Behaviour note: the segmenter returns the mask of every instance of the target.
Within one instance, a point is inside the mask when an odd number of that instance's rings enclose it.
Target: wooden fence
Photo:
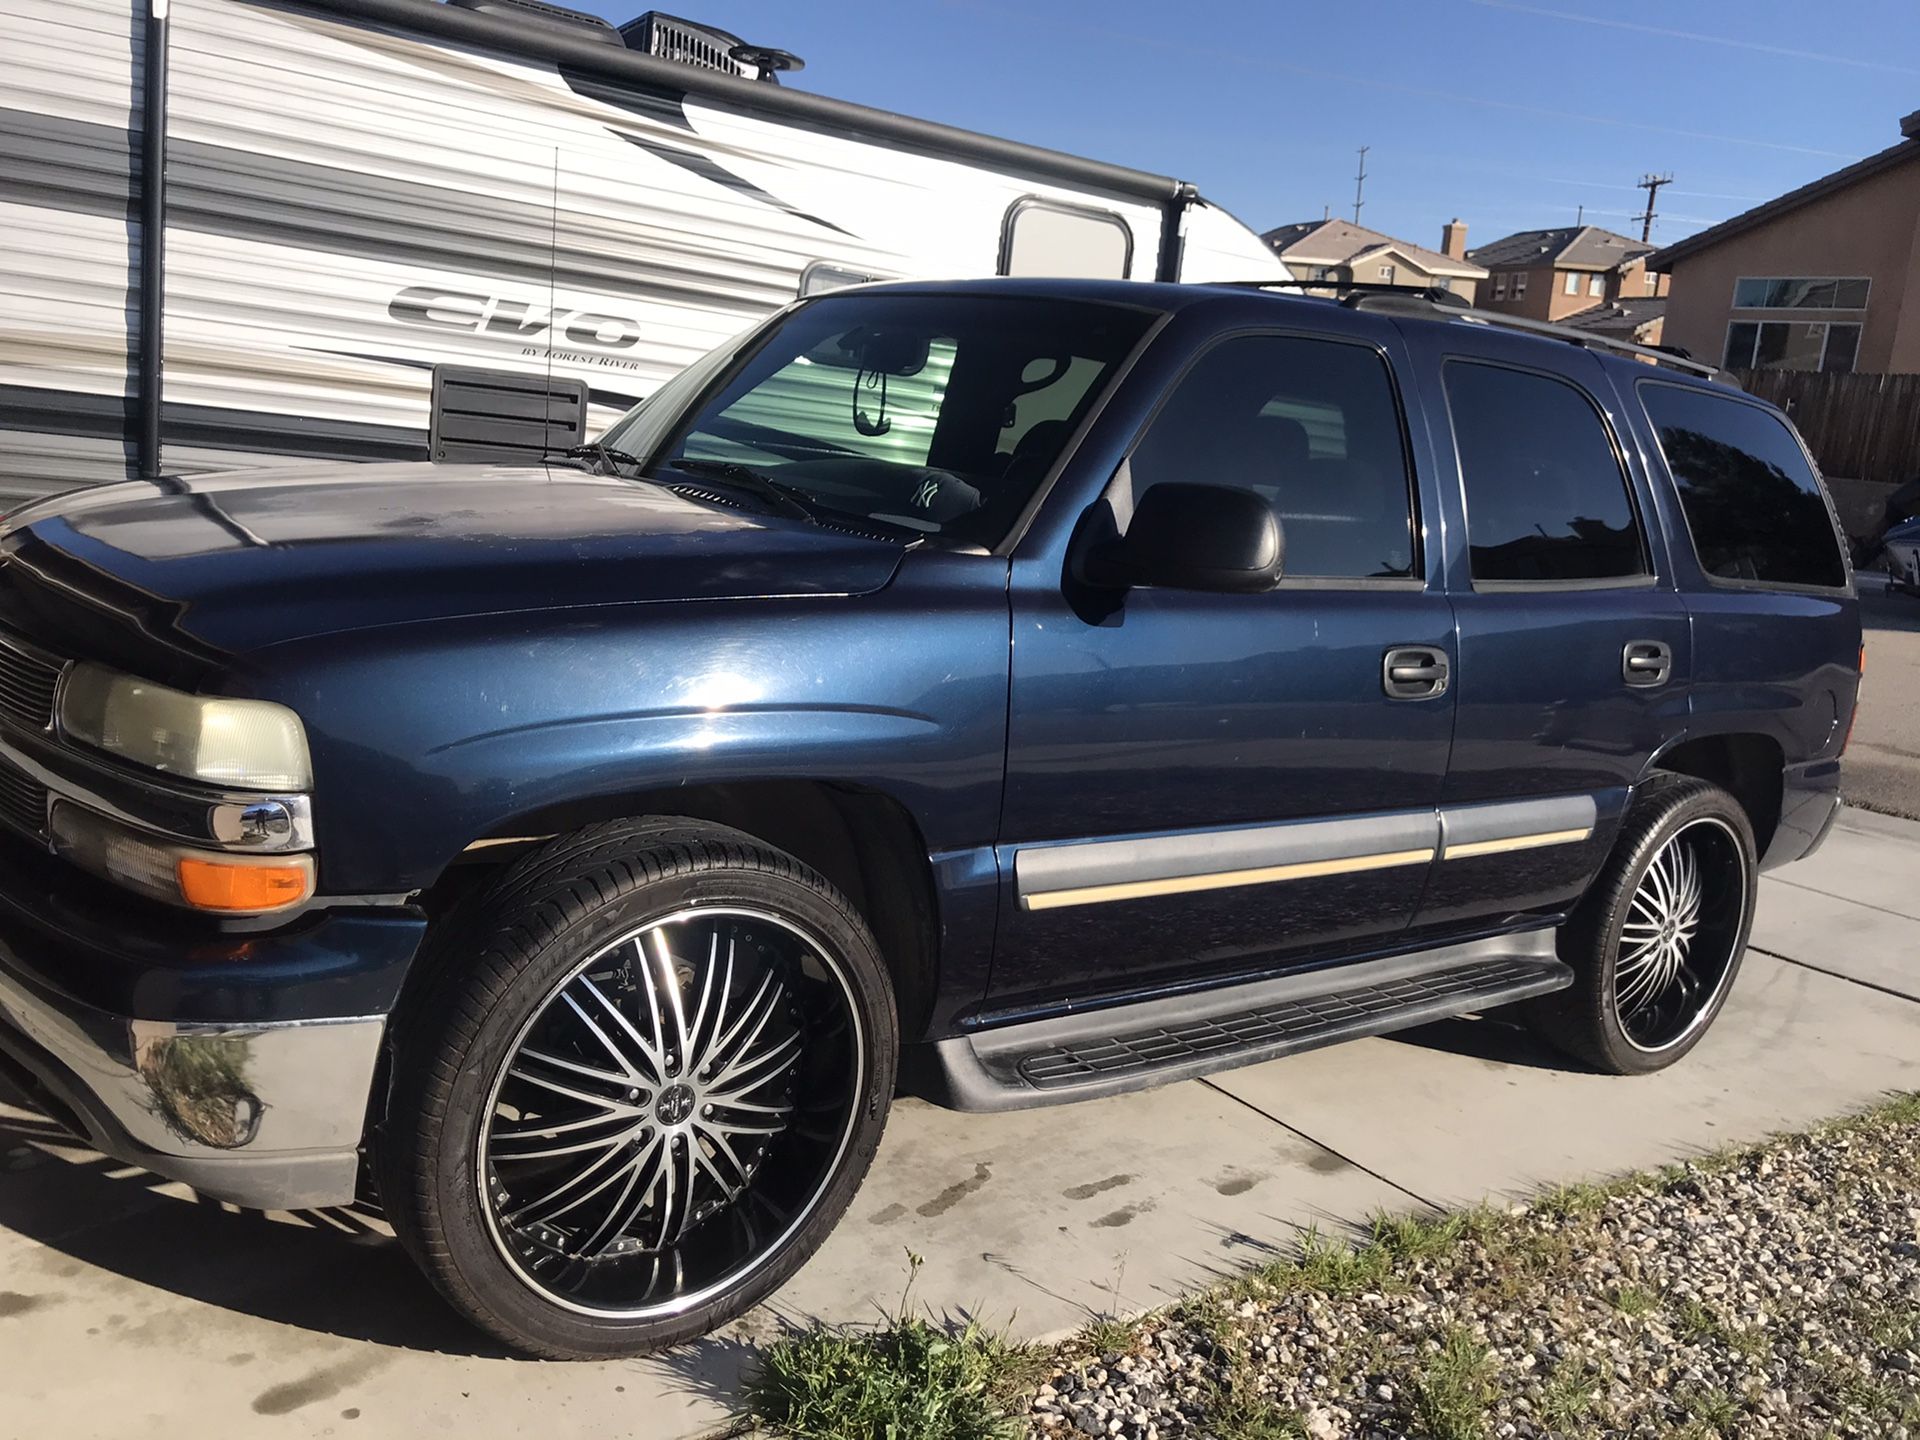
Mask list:
[[[1736,382],[1749,392],[1778,405],[1790,414],[1827,476],[1894,483],[1920,477],[1920,374],[1871,375],[1772,370],[1735,371]]]

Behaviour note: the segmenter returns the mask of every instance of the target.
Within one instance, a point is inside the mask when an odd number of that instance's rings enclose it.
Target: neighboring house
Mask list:
[[[1854,371],[1879,374],[1920,372],[1920,111],[1900,121],[1900,143],[1659,251],[1650,262],[1672,276],[1672,293],[1665,338],[1705,358],[1736,368]]]
[[[1488,271],[1465,256],[1466,226],[1456,219],[1443,228],[1443,249],[1436,252],[1338,218],[1284,225],[1261,235],[1296,279],[1450,290],[1474,304]]]
[[[1645,264],[1655,247],[1595,226],[1582,225],[1520,232],[1467,252],[1468,258],[1486,267],[1491,276],[1479,299],[1483,307],[1527,318],[1558,322],[1604,303],[1662,298],[1668,292],[1667,277],[1650,272]]]

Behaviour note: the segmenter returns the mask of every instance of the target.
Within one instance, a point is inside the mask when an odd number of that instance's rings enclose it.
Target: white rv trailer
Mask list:
[[[594,432],[698,354],[801,293],[869,278],[1035,274],[1207,280],[1286,277],[1275,256],[1245,227],[1175,180],[856,106],[771,83],[787,56],[651,13],[624,27],[527,0],[0,0],[0,500],[91,482],[301,457],[466,458],[552,448]]]

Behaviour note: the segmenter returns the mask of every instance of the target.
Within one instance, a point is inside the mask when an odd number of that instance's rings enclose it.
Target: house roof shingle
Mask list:
[[[1599,304],[1561,318],[1557,324],[1609,334],[1630,335],[1664,316],[1667,306],[1667,297],[1649,297],[1624,298]]]
[[[1272,228],[1261,237],[1284,261],[1342,266],[1378,250],[1390,248],[1429,273],[1484,280],[1489,272],[1471,259],[1462,260],[1338,218],[1319,221],[1299,222]]]
[[[1596,226],[1584,225],[1518,232],[1467,252],[1470,258],[1491,269],[1546,267],[1587,270],[1611,270],[1654,251],[1654,246]]]

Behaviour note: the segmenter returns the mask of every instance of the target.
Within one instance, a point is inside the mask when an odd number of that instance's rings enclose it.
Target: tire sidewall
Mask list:
[[[1623,1073],[1646,1074],[1666,1069],[1692,1050],[1711,1028],[1728,999],[1744,959],[1755,910],[1758,875],[1754,836],[1743,809],[1727,792],[1700,783],[1659,795],[1660,812],[1618,859],[1603,888],[1607,899],[1588,935],[1598,983],[1598,1022],[1608,1060]],[[1732,834],[1741,858],[1743,873],[1742,912],[1730,960],[1706,1011],[1679,1041],[1657,1050],[1644,1049],[1629,1040],[1619,1020],[1614,998],[1621,937],[1634,895],[1658,854],[1681,830],[1702,819],[1718,821]]]
[[[439,1058],[459,1071],[443,1105],[423,1118],[436,1127],[429,1174],[452,1278],[493,1314],[476,1315],[497,1333],[545,1351],[585,1355],[630,1354],[696,1337],[767,1296],[795,1272],[842,1216],[863,1179],[881,1136],[897,1070],[897,1035],[890,984],[866,927],[830,893],[776,873],[747,869],[709,869],[661,877],[606,900],[551,936],[523,966],[481,1020],[471,1042]],[[746,1276],[699,1305],[668,1315],[631,1320],[578,1314],[538,1294],[500,1255],[478,1186],[476,1156],[494,1080],[533,1013],[580,963],[621,938],[680,911],[730,907],[767,911],[794,924],[839,964],[860,1015],[865,1071],[850,1134],[809,1214]]]

